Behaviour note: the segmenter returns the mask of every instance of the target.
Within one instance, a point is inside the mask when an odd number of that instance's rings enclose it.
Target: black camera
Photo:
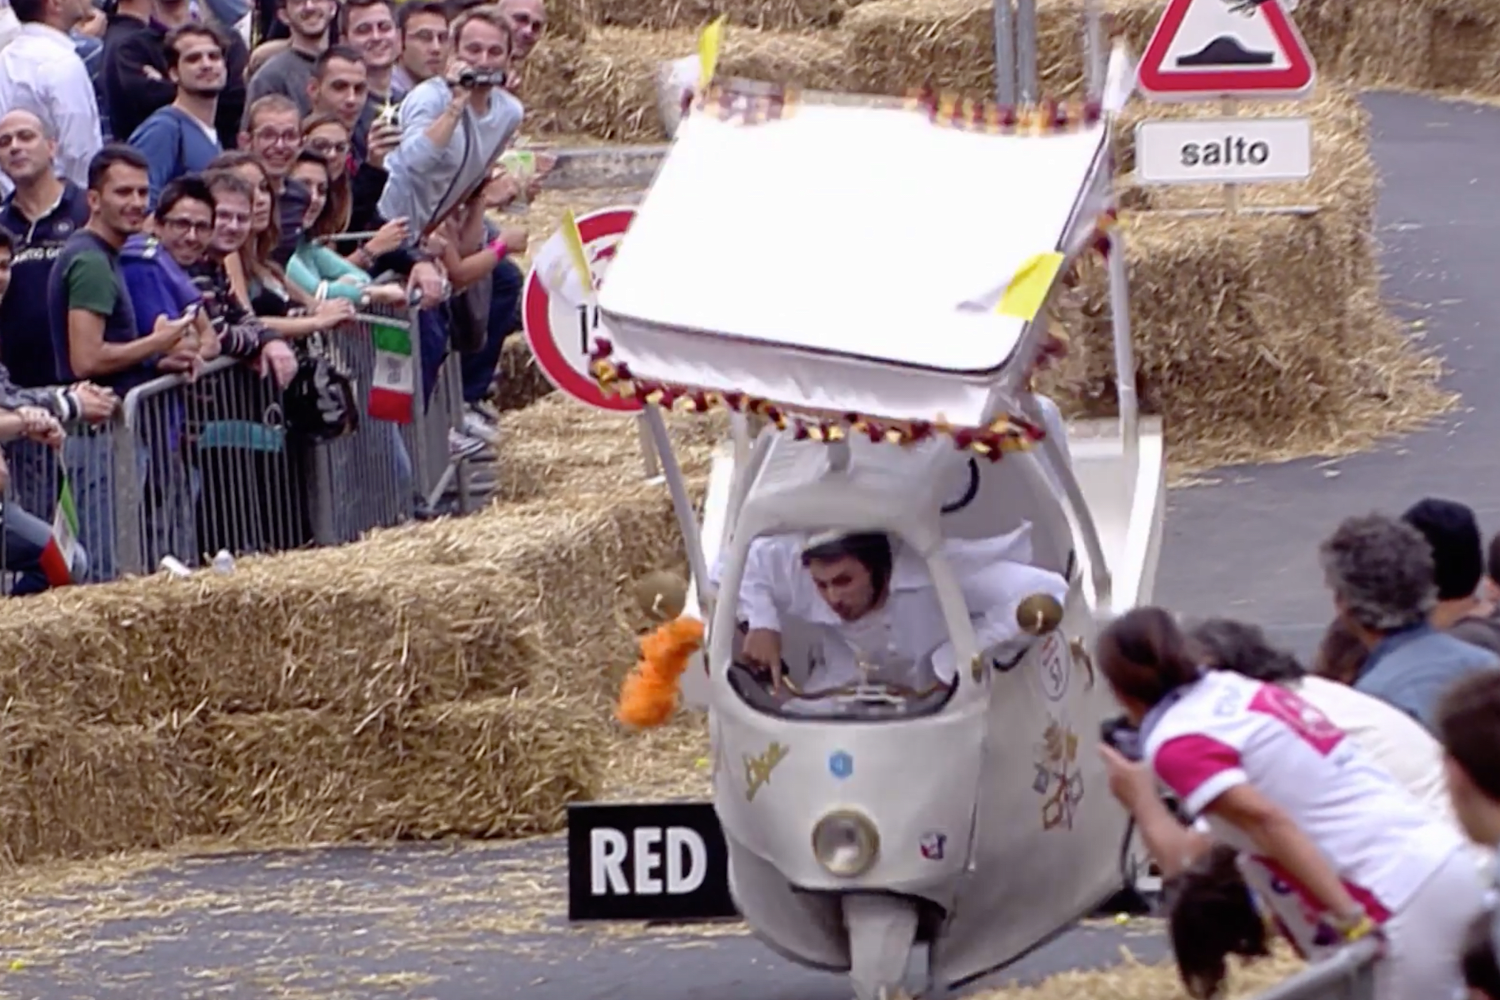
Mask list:
[[[471,70],[465,70],[459,75],[458,82],[459,86],[466,88],[472,88],[482,86],[502,86],[505,81],[505,74]]]
[[[1103,720],[1100,726],[1100,739],[1130,761],[1140,762],[1144,757],[1140,731],[1124,715]]]

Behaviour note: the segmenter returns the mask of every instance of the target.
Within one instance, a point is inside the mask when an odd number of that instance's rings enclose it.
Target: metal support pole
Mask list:
[[[680,468],[672,451],[669,434],[659,406],[648,404],[641,414],[641,421],[648,431],[660,459],[678,523],[683,538],[693,583],[698,595],[698,605],[704,616],[712,616],[715,593],[709,577],[709,571],[703,549],[700,526]]]
[[[1138,402],[1136,388],[1136,371],[1133,350],[1125,241],[1118,226],[1110,231],[1108,266],[1111,318],[1117,376],[1117,391],[1121,437],[1129,467],[1134,470],[1138,453]]]
[[[1039,99],[1038,63],[1037,58],[1037,23],[1036,0],[1017,0],[1016,17],[1016,46],[1019,96],[1022,104],[1035,104]]]
[[[1016,106],[1017,100],[1016,50],[1015,45],[1015,0],[993,0],[996,65],[996,93],[997,103],[1002,106]]]
[[[1230,215],[1238,215],[1240,211],[1240,198],[1239,185],[1227,182],[1224,186],[1225,212]],[[1221,111],[1226,116],[1235,116],[1238,112],[1238,99],[1231,97],[1224,97],[1221,103]]]
[[[1085,100],[1097,102],[1101,101],[1107,73],[1107,51],[1102,29],[1099,0],[1084,0],[1083,11],[1083,47]]]
[[[653,481],[661,478],[662,472],[657,450],[653,442],[651,431],[647,424],[643,412],[636,420],[639,444],[643,463],[644,474],[647,481]]]

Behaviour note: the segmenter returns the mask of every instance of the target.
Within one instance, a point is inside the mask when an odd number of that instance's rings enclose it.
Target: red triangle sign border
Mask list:
[[[1229,0],[1169,0],[1140,60],[1137,77],[1138,87],[1148,97],[1169,100],[1239,96],[1303,95],[1312,88],[1316,73],[1314,61],[1299,30],[1277,0],[1259,0],[1254,12],[1263,15],[1289,65],[1278,69],[1239,70],[1214,67],[1183,69],[1165,67],[1167,56],[1189,10],[1198,3],[1223,4]]]

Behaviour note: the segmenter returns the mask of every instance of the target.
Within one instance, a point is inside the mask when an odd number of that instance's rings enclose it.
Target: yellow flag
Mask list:
[[[701,68],[699,86],[700,92],[706,90],[714,77],[721,47],[725,20],[727,15],[721,15],[708,25],[700,34],[698,45]]]
[[[996,311],[1000,314],[1029,321],[1033,319],[1045,301],[1054,279],[1065,259],[1062,253],[1056,251],[1034,255],[1021,265],[1003,294]]]
[[[567,210],[563,218],[561,229],[571,259],[586,294],[593,295],[593,279],[582,237],[572,210]]]

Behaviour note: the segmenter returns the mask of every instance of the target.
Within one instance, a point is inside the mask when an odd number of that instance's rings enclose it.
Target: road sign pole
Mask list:
[[[1225,214],[1234,215],[1239,215],[1240,199],[1239,185],[1231,182],[1224,185]],[[1238,100],[1233,97],[1224,97],[1221,102],[1221,111],[1227,117],[1236,117],[1238,113]]]
[[[1037,52],[1037,27],[1036,0],[1017,0],[1016,15],[1016,57],[1020,103],[1028,105],[1035,104],[1039,98],[1039,86]]]
[[[644,474],[647,481],[653,481],[662,477],[661,465],[657,449],[653,441],[652,434],[643,413],[637,415],[636,420],[639,444],[643,463]]]
[[[993,11],[996,63],[996,102],[1002,106],[1015,106],[1017,102],[1016,85],[1015,11],[1014,0],[993,0]]]
[[[1099,0],[1084,0],[1083,11],[1083,42],[1085,98],[1090,101],[1101,101],[1106,76],[1107,58],[1102,30]]]

